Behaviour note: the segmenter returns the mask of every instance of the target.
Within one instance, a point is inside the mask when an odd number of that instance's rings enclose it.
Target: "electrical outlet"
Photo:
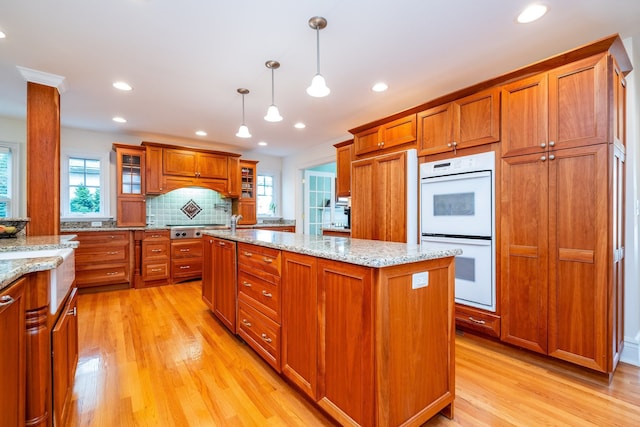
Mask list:
[[[100,221],[92,221],[91,223],[91,227],[100,227],[102,226],[102,222]]]
[[[417,273],[412,274],[412,289],[417,289],[425,287],[427,287],[429,283],[429,273],[427,272],[421,272]]]

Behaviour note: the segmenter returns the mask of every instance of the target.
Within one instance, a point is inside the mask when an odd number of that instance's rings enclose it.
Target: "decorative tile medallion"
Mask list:
[[[183,207],[182,205],[181,211],[190,219],[192,219],[199,214],[202,210],[202,208],[192,199],[191,198]]]

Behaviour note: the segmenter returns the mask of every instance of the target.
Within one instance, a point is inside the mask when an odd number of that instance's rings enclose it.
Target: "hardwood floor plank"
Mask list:
[[[145,289],[113,291],[79,295],[79,338],[80,358],[76,374],[69,426],[119,427],[124,426],[329,426],[334,424],[299,394],[239,339],[228,332],[202,302],[200,282]],[[437,415],[424,426],[634,426],[640,424],[640,368],[620,363],[611,385],[605,385],[582,378],[540,356],[497,343],[466,335],[456,335],[456,395],[454,420]]]

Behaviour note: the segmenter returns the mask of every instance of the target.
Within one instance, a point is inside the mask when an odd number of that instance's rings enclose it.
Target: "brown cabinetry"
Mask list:
[[[348,140],[333,146],[336,147],[336,167],[337,171],[336,188],[336,196],[341,197],[349,197],[351,194],[351,182],[350,178],[351,170],[351,163],[353,159],[353,146],[354,148],[353,140]]]
[[[279,250],[242,243],[238,243],[238,282],[237,286],[238,310],[238,334],[273,367],[279,373],[281,369],[280,337],[281,313],[281,254]]]
[[[117,225],[130,227],[133,226],[146,226],[145,182],[145,148],[119,144],[112,144],[116,152],[117,188]]]
[[[75,232],[76,238],[80,243],[75,252],[76,278],[76,287],[81,288],[106,285],[127,284],[131,283],[130,270],[130,231],[93,231],[91,232]]]
[[[168,283],[171,271],[170,256],[170,238],[168,230],[148,230],[144,232],[142,243],[142,253],[141,258],[142,260],[141,271],[143,286],[148,286]]]
[[[194,238],[192,239],[181,239],[171,241],[171,277],[174,284],[182,281],[200,278],[202,277],[203,243],[201,238]]]
[[[606,373],[612,374],[618,361],[622,338],[622,301],[623,283],[618,272],[623,262],[623,234],[614,235],[624,226],[619,212],[624,212],[624,199],[621,195],[624,147],[612,137],[614,132],[601,117],[608,117],[618,106],[610,104],[607,94],[614,92],[614,60],[608,54],[582,60],[507,86],[503,92],[506,104],[503,136],[501,230],[502,340]],[[548,113],[545,107],[545,83],[548,79]],[[548,123],[548,140],[545,136],[545,123]]]
[[[243,216],[237,223],[241,225],[252,225],[257,223],[257,170],[256,166],[258,161],[241,160],[239,163],[240,169],[240,196],[233,204],[233,212]]]
[[[492,88],[445,104],[430,108],[417,114],[418,156],[447,152],[489,143],[498,142],[500,138],[500,88]]]
[[[53,411],[54,421],[53,425],[60,426],[66,425],[71,403],[76,368],[78,361],[78,331],[77,308],[77,288],[73,288],[72,292],[63,307],[51,333],[53,385]]]
[[[145,178],[146,182],[146,194],[161,194],[164,192],[163,183],[163,149],[157,146],[150,145],[145,146],[146,168]]]
[[[210,237],[204,237],[204,250],[206,259],[202,282],[203,290],[203,299],[216,316],[232,333],[236,333],[236,315],[237,281],[236,242]]]
[[[356,156],[359,156],[396,147],[402,145],[416,142],[416,114],[409,115],[392,121],[354,134],[354,152]]]
[[[2,425],[11,426],[25,426],[25,387],[26,375],[25,364],[26,360],[25,333],[25,287],[26,279],[22,278],[0,292],[0,340],[2,347],[0,354],[0,365],[3,371],[0,377],[0,412],[2,419]]]
[[[351,237],[356,238],[403,242],[408,242],[408,225],[407,213],[413,208],[408,205],[407,195],[408,181],[407,175],[409,155],[406,151],[356,161],[352,163],[351,182],[355,190],[352,195],[351,224]],[[417,235],[410,238],[417,239]]]

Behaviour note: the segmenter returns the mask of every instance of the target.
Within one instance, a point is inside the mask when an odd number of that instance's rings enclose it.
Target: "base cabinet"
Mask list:
[[[52,331],[53,405],[54,426],[65,426],[67,423],[73,390],[74,379],[78,360],[78,332],[77,309],[77,289],[74,288],[62,310],[58,319]]]
[[[4,426],[25,426],[25,382],[26,378],[25,363],[26,358],[25,335],[25,285],[26,279],[22,278],[0,292],[0,341],[2,345],[0,352],[0,365],[3,371],[0,377],[0,423]]]
[[[231,332],[236,333],[236,265],[236,243],[226,240],[209,237],[203,239],[205,264],[204,262],[202,286],[203,290],[203,299],[210,309]]]
[[[194,238],[192,239],[183,239],[171,241],[171,278],[173,283],[177,283],[188,280],[202,278],[203,243],[201,238]]]

